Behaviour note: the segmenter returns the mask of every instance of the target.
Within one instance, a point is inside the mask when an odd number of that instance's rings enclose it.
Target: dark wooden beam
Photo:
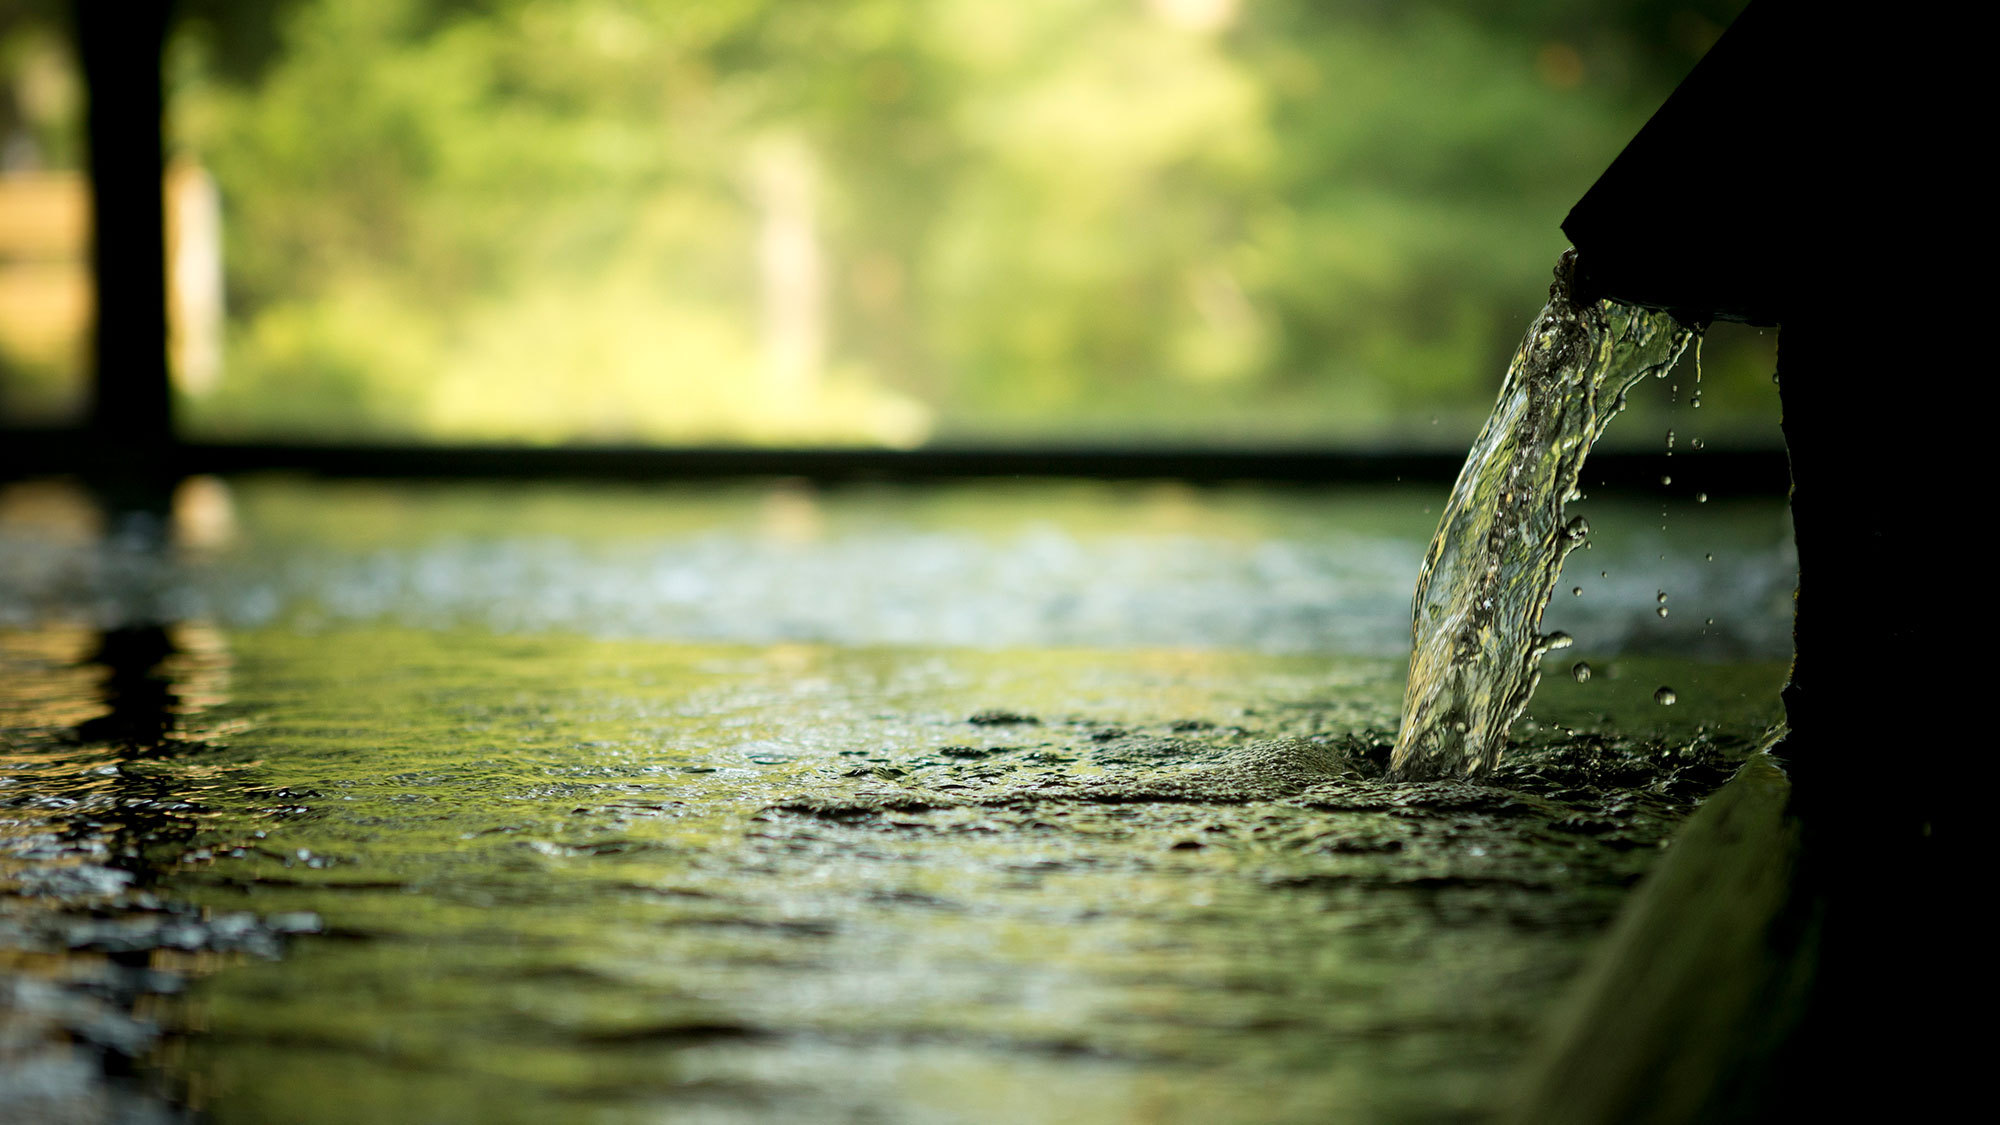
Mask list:
[[[95,283],[94,374],[90,426],[95,443],[93,469],[114,499],[147,508],[174,441],[167,351],[162,54],[172,6],[167,0],[73,0],[72,18],[88,101],[86,124],[91,188],[92,262]]]
[[[712,447],[556,447],[287,443],[277,442],[185,442],[175,447],[172,465],[180,473],[294,472],[320,476],[420,479],[555,479],[647,481],[796,477],[828,483],[877,480],[918,482],[1016,477],[1187,481],[1194,484],[1233,481],[1354,485],[1405,483],[1447,489],[1464,461],[1459,452],[1289,448],[1114,448],[1079,446],[954,446],[911,450]],[[1585,489],[1659,495],[1661,477],[1671,471],[1674,497],[1783,496],[1788,482],[1783,451],[1711,449],[1670,459],[1659,453],[1600,452],[1592,456],[1584,473]],[[96,455],[84,431],[14,431],[0,433],[0,478],[86,473]]]

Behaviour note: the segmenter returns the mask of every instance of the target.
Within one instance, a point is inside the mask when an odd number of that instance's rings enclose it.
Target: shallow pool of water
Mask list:
[[[57,493],[15,494],[0,546],[10,566],[0,649],[0,973],[15,995],[0,1082],[164,1113],[192,1104],[216,1121],[1211,1121],[1436,1120],[1479,1116],[1525,1053],[1549,1005],[1674,825],[1775,719],[1782,666],[1749,609],[1709,633],[1636,633],[1653,597],[1581,619],[1603,672],[1584,684],[1553,676],[1492,785],[1390,784],[1379,779],[1401,692],[1409,580],[1431,523],[1419,494],[1032,486],[820,495],[789,486],[680,492],[317,487],[277,482],[239,486],[182,513],[185,549],[168,559],[105,538]],[[1781,503],[1717,517],[1706,541],[1744,581],[1684,595],[1751,605],[1787,580]],[[1625,540],[1604,532],[1604,568],[1648,569],[1645,506]],[[1671,678],[1681,702],[1662,709],[1652,692]]]

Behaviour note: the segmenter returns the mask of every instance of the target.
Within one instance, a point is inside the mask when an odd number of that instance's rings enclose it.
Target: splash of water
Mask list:
[[[1429,778],[1480,774],[1497,765],[1507,733],[1539,682],[1542,656],[1570,642],[1566,635],[1541,636],[1539,627],[1566,555],[1584,542],[1589,527],[1582,518],[1564,519],[1588,451],[1624,404],[1626,389],[1645,375],[1665,373],[1695,334],[1666,313],[1572,296],[1574,250],[1559,258],[1548,303],[1533,323],[1507,371],[1499,399],[1463,466],[1420,571],[1413,607],[1413,652],[1392,767],[1399,778]]]

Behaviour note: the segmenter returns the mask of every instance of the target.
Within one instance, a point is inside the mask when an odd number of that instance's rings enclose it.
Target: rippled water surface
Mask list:
[[[1720,512],[1703,533],[1719,560],[1655,559],[1647,506],[1588,560],[1631,573],[1601,582],[1573,629],[1605,670],[1585,684],[1551,677],[1491,783],[1394,784],[1381,779],[1402,688],[1409,585],[1434,518],[1420,490],[1364,494],[1026,486],[816,495],[790,486],[675,492],[332,487],[274,482],[230,487],[183,505],[183,549],[167,560],[113,540],[47,485],[0,506],[0,560],[9,566],[0,673],[0,980],[13,990],[0,1084],[167,1118],[190,1104],[217,1121],[1215,1121],[1431,1120],[1476,1116],[1525,1053],[1549,1005],[1679,817],[1739,760],[1777,711],[1770,597],[1789,587],[1781,502]],[[1730,606],[1710,633],[1649,631],[1652,584],[1703,568],[1683,596]],[[1668,677],[1682,702],[1651,702]]]

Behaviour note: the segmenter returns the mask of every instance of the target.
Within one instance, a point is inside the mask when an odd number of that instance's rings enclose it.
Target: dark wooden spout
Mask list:
[[[1884,769],[1883,744],[1919,735],[1918,714],[1935,694],[1934,663],[1923,650],[1941,639],[1936,615],[1922,611],[1920,528],[1957,484],[1921,472],[1937,451],[1917,446],[1965,413],[1929,392],[1951,379],[1912,362],[1924,349],[1903,347],[1930,326],[1891,315],[1908,298],[1914,252],[1890,233],[1932,222],[1920,209],[1930,190],[1913,177],[1917,143],[1895,129],[1923,109],[1923,85],[1907,81],[1926,64],[1887,24],[1795,0],[1755,0],[1570,212],[1562,227],[1575,246],[1578,283],[1586,292],[1674,312],[1691,325],[1724,319],[1780,326],[1779,384],[1792,477],[1792,512],[1800,562],[1793,673],[1784,697],[1792,735],[1782,753],[1795,782],[1830,814],[1863,805],[1876,832],[1921,833],[1938,812],[1911,771]]]

